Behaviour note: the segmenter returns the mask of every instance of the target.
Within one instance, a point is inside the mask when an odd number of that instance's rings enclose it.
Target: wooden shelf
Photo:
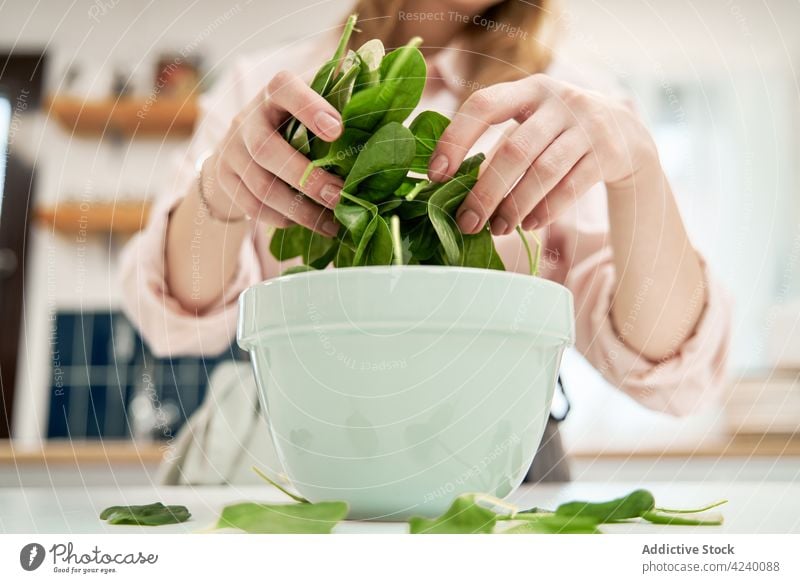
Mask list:
[[[800,434],[736,434],[713,443],[701,444],[693,448],[687,448],[660,450],[602,451],[593,452],[589,451],[569,452],[569,457],[583,460],[600,459],[640,459],[663,458],[668,459],[683,458],[687,459],[706,458],[718,459],[732,457],[800,457]]]
[[[32,448],[15,446],[14,442],[9,440],[0,440],[0,466],[11,464],[66,464],[73,465],[77,463],[107,464],[112,463],[130,463],[135,464],[160,462],[164,456],[166,444],[152,443],[138,444],[130,440],[73,440],[49,440],[41,446]]]
[[[743,376],[734,380],[729,384],[724,405],[728,429],[733,433],[757,434],[762,433],[800,433],[800,370],[777,369]]]
[[[147,222],[151,206],[150,201],[142,200],[140,201],[123,201],[111,203],[97,203],[63,202],[56,206],[35,208],[35,216],[37,221],[59,232],[70,234],[102,234],[131,235],[141,230]]]
[[[138,444],[130,440],[110,439],[106,440],[48,440],[41,446],[33,448],[15,447],[13,441],[0,440],[0,466],[11,464],[35,464],[116,463],[158,463],[165,454],[165,443],[148,443]],[[729,441],[685,450],[662,450],[627,452],[590,452],[570,453],[569,458],[582,460],[601,459],[718,459],[734,457],[757,458],[775,458],[800,457],[800,436],[795,435],[749,436],[733,436]]]
[[[107,134],[113,136],[163,138],[184,138],[190,136],[193,130],[197,116],[197,102],[192,96],[184,99],[160,99],[151,103],[144,99],[126,98],[102,100],[86,100],[76,97],[54,96],[48,99],[47,108],[49,116],[54,119],[69,133],[85,137],[101,137]]]

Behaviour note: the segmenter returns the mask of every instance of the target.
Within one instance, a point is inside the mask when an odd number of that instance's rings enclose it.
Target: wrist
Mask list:
[[[249,216],[239,210],[221,190],[209,166],[215,164],[215,154],[199,159],[197,166],[197,190],[201,212],[203,212],[213,220],[220,223],[239,223],[249,220]]]
[[[606,188],[609,198],[629,197],[634,196],[643,189],[649,190],[665,179],[664,173],[654,144],[646,145],[636,157],[637,161],[633,171],[629,174],[620,179],[606,183]]]

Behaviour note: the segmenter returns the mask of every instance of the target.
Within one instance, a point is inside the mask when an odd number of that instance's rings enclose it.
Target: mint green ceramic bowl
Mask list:
[[[513,273],[464,268],[409,266],[336,269],[284,276],[248,288],[240,298],[238,345],[249,351],[278,457],[296,490],[311,501],[344,500],[350,504],[352,518],[403,519],[411,515],[435,515],[445,510],[457,494],[483,491],[504,498],[520,484],[538,447],[548,415],[563,350],[575,341],[572,294],[564,287],[544,279]]]

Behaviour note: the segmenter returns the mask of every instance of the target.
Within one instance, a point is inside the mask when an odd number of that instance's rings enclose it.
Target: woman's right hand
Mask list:
[[[283,71],[274,76],[263,91],[235,116],[226,135],[216,150],[203,164],[201,179],[211,215],[233,219],[245,216],[279,227],[300,224],[327,236],[335,236],[339,229],[331,210],[338,202],[343,182],[340,178],[317,167],[301,186],[298,182],[310,161],[289,144],[282,135],[283,124],[292,115],[324,141],[335,141],[343,130],[341,117],[335,108],[294,74]]]

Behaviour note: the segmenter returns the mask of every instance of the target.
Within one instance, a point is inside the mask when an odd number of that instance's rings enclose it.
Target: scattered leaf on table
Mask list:
[[[149,505],[119,506],[112,506],[102,511],[99,517],[111,524],[122,525],[133,525],[156,526],[186,522],[192,516],[186,507],[178,505],[167,506],[158,502]]]
[[[633,518],[641,517],[644,513],[653,510],[655,503],[652,493],[647,490],[640,489],[632,492],[625,496],[606,502],[592,502],[578,501],[562,504],[556,509],[555,514],[561,516],[573,516],[588,517],[594,519],[599,523],[606,523]]]
[[[234,528],[250,533],[271,534],[328,534],[348,514],[348,505],[344,502],[330,502],[287,504],[263,504],[246,502],[227,506],[223,510],[215,529]]]
[[[601,534],[597,521],[589,517],[573,516],[543,515],[520,523],[500,532],[502,534]]]
[[[420,517],[412,517],[409,521],[411,534],[464,534],[491,533],[495,527],[497,516],[495,512],[477,503],[477,499],[481,495],[471,494],[466,494],[457,497],[447,511],[437,518],[431,519]]]

